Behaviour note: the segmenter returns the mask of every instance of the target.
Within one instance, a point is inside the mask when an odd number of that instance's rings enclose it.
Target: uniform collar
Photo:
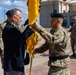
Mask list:
[[[19,28],[19,26],[18,26],[12,22],[11,21],[11,25],[12,25],[17,28]]]
[[[55,31],[53,28],[54,33],[55,32],[62,28],[62,26],[59,26]]]

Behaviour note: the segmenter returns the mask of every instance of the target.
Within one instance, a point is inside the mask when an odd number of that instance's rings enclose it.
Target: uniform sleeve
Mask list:
[[[2,38],[2,29],[0,25],[0,38]]]
[[[42,53],[48,50],[49,48],[49,43],[47,42],[46,41],[43,45],[38,48],[35,49],[35,52],[38,53]]]
[[[48,43],[50,43],[50,39],[52,36],[50,33],[45,30],[46,29],[41,26],[41,25],[37,25],[36,30]]]
[[[57,44],[63,41],[64,37],[64,32],[61,30],[57,33],[53,35],[45,30],[42,26],[38,25],[37,28],[38,31],[41,35],[48,43],[53,44]],[[43,33],[45,34],[41,34],[41,32]]]
[[[48,32],[46,33],[44,32],[44,34],[41,34],[42,37],[44,38],[49,44],[58,44],[58,43],[61,43],[63,40],[64,39],[64,32],[63,31],[59,31],[59,32],[53,35],[50,33],[48,34]],[[50,34],[50,35],[49,35]]]

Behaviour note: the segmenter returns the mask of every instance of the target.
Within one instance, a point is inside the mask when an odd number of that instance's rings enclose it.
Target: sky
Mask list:
[[[23,14],[22,19],[23,17],[22,22],[23,23],[27,18],[28,11],[27,13],[27,11],[26,0],[0,0],[0,22],[1,24],[4,20],[5,17],[6,19],[6,15],[5,14],[9,9],[16,8],[20,9],[22,12],[22,16]]]
[[[6,16],[5,13],[10,9],[15,8],[19,8],[22,12],[22,16],[23,14],[22,19],[23,17],[22,22],[23,23],[24,23],[28,16],[28,12],[26,4],[26,0],[0,0],[0,23],[1,23],[5,20],[3,19],[7,17]],[[76,1],[76,0],[68,0],[71,1]],[[46,0],[41,0],[44,1],[48,1]]]

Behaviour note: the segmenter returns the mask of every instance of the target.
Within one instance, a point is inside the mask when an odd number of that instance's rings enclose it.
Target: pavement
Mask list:
[[[41,54],[35,57],[32,64],[31,75],[47,75],[48,74],[48,69],[50,68],[48,67],[48,56],[47,53],[45,52],[45,55]],[[76,75],[76,57],[71,57],[71,65],[70,66],[71,75]],[[27,69],[25,65],[25,73],[26,75],[30,75],[29,73],[30,73],[30,65],[27,65],[28,67]],[[40,59],[40,60],[37,60],[36,58]],[[43,59],[41,60],[41,58]],[[38,57],[39,57],[39,58]],[[45,60],[44,60],[45,59]],[[41,61],[40,61],[41,60]],[[43,61],[42,61],[43,60]]]
[[[49,67],[48,66],[48,51],[44,52],[46,53],[38,54],[36,54],[33,59],[31,71],[31,74],[29,74],[30,72],[30,64],[25,66],[25,74],[28,75],[47,75]],[[76,57],[71,57],[71,63],[70,67],[71,75],[76,75]],[[40,36],[39,41],[39,42],[37,46],[35,47],[38,47],[45,42]],[[3,71],[1,65],[1,61],[0,63],[0,75],[3,75]]]

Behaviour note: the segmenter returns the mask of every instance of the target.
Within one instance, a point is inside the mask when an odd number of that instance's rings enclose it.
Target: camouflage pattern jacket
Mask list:
[[[76,23],[74,24],[73,24],[71,32],[71,38],[75,39],[76,41]]]
[[[6,26],[6,22],[2,22],[4,23],[0,24],[0,56],[3,51],[1,50],[3,50],[3,46],[2,35],[2,29],[3,31],[5,24]]]
[[[46,41],[42,46],[36,49],[35,48],[36,53],[41,53],[49,49],[49,57],[52,57],[57,58],[55,57],[69,56],[69,51],[70,53],[69,48],[69,44],[67,34],[67,30],[65,28],[59,27],[59,28],[55,30],[51,29],[50,31],[50,34],[48,34],[49,33],[44,31],[44,33],[47,37],[47,35],[49,36],[48,39],[45,39]],[[62,67],[68,67],[70,63],[70,58],[68,57],[67,58],[61,59],[56,59],[52,60],[54,59],[49,59],[49,66],[53,66]],[[46,36],[41,36],[44,37]]]

